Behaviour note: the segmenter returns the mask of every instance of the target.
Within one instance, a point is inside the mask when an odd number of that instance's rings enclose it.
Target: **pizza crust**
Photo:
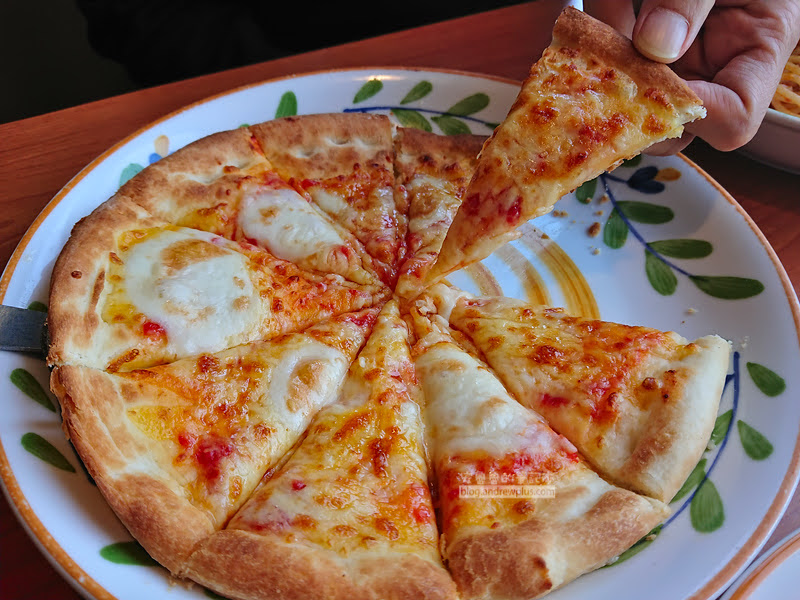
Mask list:
[[[567,7],[557,19],[553,32],[553,45],[579,48],[607,64],[619,67],[641,87],[658,89],[673,101],[674,108],[682,121],[692,121],[703,117],[705,113],[700,99],[683,80],[666,65],[646,59],[633,46],[627,38],[608,26],[585,13],[572,7]]]
[[[455,589],[447,573],[441,568],[413,555],[387,557],[377,553],[360,557],[354,560],[342,560],[320,549],[263,536],[245,531],[232,529],[217,532],[201,545],[193,554],[181,574],[216,590],[223,595],[244,600],[292,599],[347,600],[363,599],[378,600],[455,599]]]
[[[456,581],[463,597],[502,600],[537,598],[558,588],[582,574],[599,568],[621,553],[669,516],[669,510],[665,505],[606,484],[598,496],[591,487],[583,487],[578,480],[569,488],[558,490],[558,497],[568,497],[564,504],[553,501],[554,507],[545,508],[541,517],[536,516],[517,525],[495,530],[484,530],[464,537],[453,543],[447,555],[448,566]],[[570,502],[586,504],[588,509],[576,516],[569,516]]]
[[[235,212],[244,188],[269,170],[270,166],[249,129],[241,128],[212,134],[196,141],[157,161],[128,181],[115,195],[127,198],[142,207],[150,214],[172,224],[181,225],[186,220],[192,220],[192,226],[233,239],[236,231]]]
[[[193,506],[186,498],[175,473],[166,471],[157,459],[157,450],[127,419],[123,397],[107,375],[99,371],[80,367],[64,366],[53,369],[51,376],[51,387],[61,406],[64,430],[109,505],[122,522],[153,558],[173,573],[177,572],[196,545],[217,529],[208,513]]]
[[[51,277],[48,316],[50,343],[47,361],[49,365],[84,364],[105,366],[109,355],[135,347],[140,342],[132,332],[117,331],[112,334],[104,327],[101,313],[110,253],[117,249],[117,237],[121,231],[165,226],[165,222],[150,215],[142,208],[122,196],[115,196],[76,224],[67,243],[55,263]]]

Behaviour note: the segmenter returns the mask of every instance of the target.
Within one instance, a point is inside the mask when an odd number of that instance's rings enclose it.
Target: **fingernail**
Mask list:
[[[659,60],[671,61],[677,58],[686,39],[688,32],[688,21],[681,15],[673,11],[662,8],[657,8],[648,14],[636,37],[636,44],[640,51],[654,59]]]

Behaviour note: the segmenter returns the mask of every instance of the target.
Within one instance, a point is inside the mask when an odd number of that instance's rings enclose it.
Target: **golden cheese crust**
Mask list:
[[[456,598],[453,582],[443,569],[413,555],[397,555],[389,557],[378,554],[364,556],[354,560],[341,560],[317,548],[291,543],[241,530],[224,530],[214,534],[193,553],[181,574],[211,587],[226,596],[248,600],[292,599],[348,600],[361,599],[377,600],[452,599]]]
[[[214,522],[208,513],[192,505],[185,497],[175,473],[165,472],[147,438],[139,434],[128,419],[122,395],[105,373],[81,367],[56,367],[51,373],[51,388],[61,404],[65,432],[106,500],[131,533],[147,550],[150,555],[174,574],[197,544],[215,530]],[[138,463],[139,469],[129,470],[130,466]]]
[[[97,333],[102,327],[102,297],[108,284],[107,277],[111,253],[118,250],[117,238],[121,231],[164,226],[165,222],[150,215],[142,208],[123,197],[115,196],[76,224],[66,245],[57,259],[51,276],[48,321],[50,344],[47,362],[51,365],[71,364],[100,364],[109,345],[127,350],[136,347],[140,340],[131,332],[117,331],[109,340],[99,339]]]
[[[50,384],[61,404],[65,430],[109,504],[135,537],[151,555],[175,574],[197,544],[222,526],[248,498],[267,470],[272,469],[300,438],[316,412],[336,398],[337,390],[377,316],[377,310],[369,309],[312,326],[301,334],[289,334],[268,342],[255,343],[154,368],[114,374],[75,365],[54,368]]]
[[[463,597],[502,600],[538,598],[580,575],[600,567],[635,543],[669,515],[669,509],[664,505],[617,488],[608,491],[592,502],[587,510],[576,517],[568,518],[550,513],[533,517],[518,524],[493,530],[483,530],[459,539],[448,552],[448,566]],[[587,489],[583,495],[589,496]]]
[[[685,81],[664,64],[645,59],[632,45],[629,40],[614,30],[584,12],[568,6],[557,20],[553,32],[553,45],[581,49],[605,63],[620,68],[640,86],[645,89],[656,88],[671,101],[686,120],[693,120],[703,115],[701,99],[687,86]]]
[[[173,224],[194,227],[233,239],[236,232],[235,214],[245,186],[255,184],[262,175],[271,169],[251,131],[247,127],[220,132],[200,139],[157,161],[131,179],[119,189],[117,196],[125,197],[144,208],[148,213]]]

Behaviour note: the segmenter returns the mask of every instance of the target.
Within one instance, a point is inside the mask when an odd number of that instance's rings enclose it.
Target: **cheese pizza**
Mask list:
[[[530,219],[549,212],[558,199],[584,182],[636,155],[655,142],[681,135],[685,123],[705,116],[701,102],[686,84],[665,65],[645,59],[632,46],[629,40],[604,24],[569,6],[556,21],[551,44],[533,66],[506,118],[493,133],[481,151],[477,168],[450,228],[430,277],[432,282],[459,268],[482,259],[504,243],[517,237],[519,225]]]
[[[710,434],[727,362],[727,343],[713,336],[690,343],[674,334],[571,317],[552,307],[533,307],[501,298],[476,298],[432,281],[478,258],[564,192],[657,138],[678,133],[681,122],[702,112],[676,77],[638,57],[608,30],[568,9],[556,25],[553,45],[535,66],[508,118],[490,139],[474,135],[445,136],[396,126],[388,116],[352,113],[288,117],[207,136],[148,166],[76,226],[53,268],[49,313],[51,386],[61,404],[65,430],[109,504],[141,545],[177,578],[195,581],[228,598],[254,600],[286,598],[536,598],[613,559],[669,515],[665,502],[685,478]]]
[[[526,409],[512,398],[497,377],[484,364],[458,344],[448,330],[446,322],[420,300],[412,315],[419,340],[414,348],[415,364],[426,399],[429,432],[441,506],[442,554],[464,598],[523,599],[538,597],[611,560],[646,534],[671,513],[664,503],[609,484],[590,469],[571,442],[554,432],[537,413]]]
[[[309,427],[307,435],[279,471],[263,484],[224,529],[207,538],[191,556],[183,571],[192,578],[235,598],[259,598],[276,594],[286,598],[455,598],[455,588],[438,555],[438,538],[423,446],[423,431],[405,323],[400,317],[396,299],[385,305],[369,341],[352,366],[336,402],[321,410]]]
[[[713,334],[691,342],[675,333],[572,316],[557,308],[531,306],[521,301],[500,297],[475,298],[438,286],[432,290],[431,301],[442,307],[452,326],[468,337],[520,402],[543,416],[554,429],[567,437],[605,478],[627,488],[669,503],[704,453],[714,425],[729,363],[730,343]]]
[[[442,136],[416,129],[399,128],[396,135],[395,170],[397,174],[396,185],[396,195],[405,197],[402,203],[409,207],[407,245],[407,257],[401,268],[395,291],[399,297],[410,300],[416,297],[424,287],[427,276],[437,259],[446,235],[461,202],[467,185],[474,172],[478,153],[485,140],[484,136],[465,134]]]
[[[266,342],[260,341],[159,366],[120,373],[110,373],[84,366],[57,366],[51,374],[52,387],[62,406],[66,431],[101,491],[122,521],[153,557],[175,573],[196,544],[224,525],[264,476],[288,451],[308,426],[313,414],[335,399],[335,392],[375,320],[375,309],[340,316],[308,328],[304,333],[286,334]]]

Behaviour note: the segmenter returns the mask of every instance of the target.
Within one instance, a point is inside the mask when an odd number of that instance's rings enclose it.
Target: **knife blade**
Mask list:
[[[38,354],[43,356],[47,354],[48,338],[46,323],[47,314],[41,311],[19,308],[0,304],[0,350]]]

